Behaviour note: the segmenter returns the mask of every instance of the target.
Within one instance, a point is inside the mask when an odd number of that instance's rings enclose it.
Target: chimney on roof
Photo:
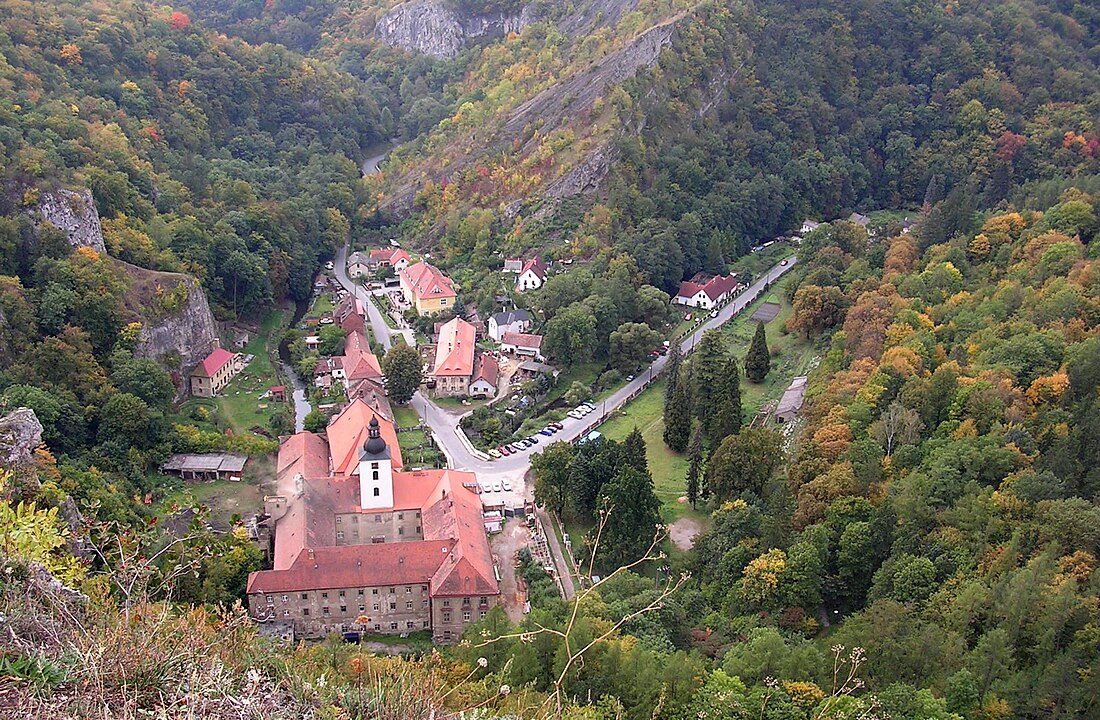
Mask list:
[[[399,557],[399,565],[403,568],[405,563],[405,559],[402,555],[402,557]]]

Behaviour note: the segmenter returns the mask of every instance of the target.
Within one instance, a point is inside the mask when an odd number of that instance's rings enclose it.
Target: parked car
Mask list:
[[[713,320],[713,318],[717,318],[718,314],[718,310],[715,310],[711,312],[710,316]]]
[[[545,436],[550,436],[554,433],[553,432],[550,428],[547,427],[540,430],[538,434]]]
[[[504,491],[510,491],[512,490],[512,486],[510,482],[506,480],[504,480],[501,484]]]
[[[497,448],[498,453],[505,456],[511,454],[511,450],[507,446],[503,445]]]
[[[556,421],[553,422],[549,425],[559,431],[563,429],[564,425],[560,422]]]
[[[487,454],[491,457],[495,459],[496,458],[500,458],[502,455],[498,450],[494,449],[490,449]]]
[[[538,444],[539,440],[537,435],[533,435],[528,438],[528,440],[531,445]]]
[[[500,482],[494,482],[492,488],[493,486],[493,492],[499,492],[502,490],[502,486]]]

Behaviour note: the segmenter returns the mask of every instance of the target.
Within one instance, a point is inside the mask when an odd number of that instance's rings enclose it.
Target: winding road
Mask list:
[[[530,454],[540,451],[541,445],[498,459],[483,459],[459,437],[457,430],[459,414],[448,412],[434,403],[419,391],[410,402],[432,432],[452,468],[476,473],[483,484],[508,481],[513,489],[498,496],[510,507],[521,506],[524,500],[532,498],[533,489],[526,486],[525,477],[530,466]],[[636,377],[598,404],[597,412],[578,419],[568,417],[562,420],[564,429],[550,438],[539,438],[544,442],[572,441],[623,406],[665,368],[667,357],[663,355]],[[772,267],[753,284],[681,341],[681,348],[685,355],[692,350],[706,331],[722,326],[758,298],[765,288],[794,267],[798,256],[792,256]],[[346,275],[346,245],[337,255],[335,266],[337,279],[344,287],[364,300],[375,337],[388,350],[392,343],[391,336],[398,332],[390,329],[376,306],[364,297],[364,289]]]

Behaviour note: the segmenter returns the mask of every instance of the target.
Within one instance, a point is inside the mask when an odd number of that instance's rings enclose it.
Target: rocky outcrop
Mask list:
[[[670,42],[676,24],[670,21],[653,27],[640,35],[625,47],[600,59],[589,69],[574,76],[567,81],[548,88],[521,105],[513,112],[504,127],[504,135],[516,136],[529,124],[537,123],[545,134],[558,125],[567,114],[574,115],[590,107],[597,97],[601,97],[608,87],[619,84],[635,75],[640,69],[652,67],[656,62],[662,49]]]
[[[517,13],[498,12],[479,15],[465,15],[442,0],[411,0],[394,7],[378,20],[374,33],[376,38],[389,45],[413,52],[418,52],[444,59],[452,59],[474,40],[502,37],[511,32],[519,32],[538,18],[532,5],[525,6]]]
[[[218,346],[217,327],[204,292],[196,279],[187,276],[171,275],[187,285],[187,299],[180,310],[159,320],[154,324],[143,324],[135,350],[135,355],[155,360],[171,370],[188,371]]]
[[[35,450],[41,443],[43,428],[34,411],[29,408],[21,407],[0,418],[0,468],[16,471],[26,471],[33,467]]]
[[[91,191],[87,188],[76,191],[60,188],[52,191],[43,191],[35,208],[35,222],[39,227],[45,221],[65,233],[72,247],[89,247],[100,253],[106,253],[100,220]]]
[[[571,37],[577,37],[588,34],[600,27],[614,27],[625,14],[634,10],[637,6],[638,0],[583,0],[574,5],[573,9],[557,23],[558,28],[565,34]]]

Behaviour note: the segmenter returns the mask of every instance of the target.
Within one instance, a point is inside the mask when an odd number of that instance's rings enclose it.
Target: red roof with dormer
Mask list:
[[[712,302],[735,289],[738,283],[736,275],[731,274],[723,276],[714,276],[705,283],[686,281],[682,282],[677,293],[677,297],[688,299],[695,297],[700,291],[704,292]]]
[[[416,297],[422,300],[426,299],[453,298],[457,296],[452,281],[437,268],[426,262],[422,261],[407,267],[401,271],[401,276]]]

